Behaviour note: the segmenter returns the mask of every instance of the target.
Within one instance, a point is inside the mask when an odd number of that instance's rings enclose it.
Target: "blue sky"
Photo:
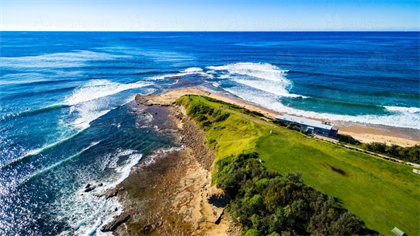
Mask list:
[[[356,30],[365,31],[388,30],[420,30],[420,0],[321,0],[316,1],[300,0],[177,0],[170,1],[166,0],[122,0],[118,1],[104,0],[25,0],[1,0],[1,9],[0,30],[71,31],[349,31]]]

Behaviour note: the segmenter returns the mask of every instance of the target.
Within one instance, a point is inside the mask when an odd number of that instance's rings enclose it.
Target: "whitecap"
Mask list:
[[[242,75],[249,76],[266,80],[277,81],[282,82],[290,86],[291,82],[285,78],[288,70],[282,70],[275,66],[268,63],[237,63],[235,64],[230,64],[222,66],[210,66],[206,68],[215,71],[228,71],[232,75]]]
[[[110,105],[110,101],[103,98],[128,90],[145,87],[151,84],[151,83],[141,81],[133,83],[125,84],[118,83],[105,80],[91,80],[79,88],[74,91],[72,95],[66,98],[63,103],[70,106],[69,114],[72,115],[70,123],[72,126],[79,130],[83,130],[89,127],[91,122],[105,115],[113,109]]]
[[[234,81],[241,84],[260,90],[274,94],[283,97],[298,97],[305,98],[307,97],[295,94],[290,94],[288,90],[286,88],[289,84],[290,83],[285,83],[282,81],[273,81],[259,80],[239,79],[231,79]]]
[[[414,108],[388,107],[388,110],[392,110],[396,111],[395,114],[385,115],[360,115],[356,116],[346,115],[342,115],[327,113],[322,113],[311,111],[307,111],[294,108],[283,105],[278,99],[277,95],[271,93],[256,91],[248,88],[236,86],[237,87],[225,88],[224,90],[245,100],[280,113],[285,113],[313,118],[336,121],[355,122],[365,124],[381,125],[395,127],[416,129],[420,130],[420,116],[417,112],[419,108]]]
[[[196,67],[190,67],[178,73],[173,74],[169,74],[158,76],[150,77],[145,79],[152,80],[161,80],[177,78],[185,76],[198,76],[202,77],[206,79],[212,79],[213,77],[214,76],[210,74],[205,72],[200,68]]]
[[[79,156],[88,150],[100,143],[100,141],[96,141],[98,142],[92,142],[88,147],[84,148],[77,153],[66,158],[62,160],[55,163],[54,164],[39,171],[27,178],[25,181],[28,181],[36,176],[44,174],[50,171],[66,162],[67,162],[73,159],[74,158]]]
[[[64,104],[69,105],[74,105],[85,102],[108,96],[127,90],[132,89],[144,87],[150,85],[150,83],[140,81],[138,82],[128,84],[124,84],[108,81],[110,80],[91,80],[74,91],[72,95],[66,99],[65,98]]]
[[[294,94],[290,94],[289,90],[292,85],[292,82],[286,78],[288,70],[282,70],[276,66],[272,65],[268,63],[238,63],[234,64],[230,64],[221,66],[211,66],[207,67],[212,74],[219,72],[218,79],[228,79],[246,86],[256,89],[274,94],[283,97],[300,97],[305,98],[305,96]]]
[[[418,107],[408,107],[390,106],[385,106],[386,110],[397,113],[414,114],[420,114],[420,108]]]
[[[86,193],[84,185],[75,192],[64,194],[51,205],[51,210],[58,219],[65,222],[71,227],[73,232],[77,235],[107,235],[107,233],[99,232],[101,227],[111,221],[113,217],[122,213],[124,207],[119,203],[117,198],[98,198],[97,196],[103,194],[108,190],[114,188],[130,175],[132,167],[141,160],[142,154],[130,149],[119,149],[115,151],[107,154],[105,159],[98,160],[95,166],[103,171],[106,169],[114,169],[113,174],[96,181],[91,181],[91,177],[84,170],[76,171],[75,175],[80,179],[90,183],[92,185],[98,186],[93,191]],[[126,161],[120,162],[121,157],[127,157]]]

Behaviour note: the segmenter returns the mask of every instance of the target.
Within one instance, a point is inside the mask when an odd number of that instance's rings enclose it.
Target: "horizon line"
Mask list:
[[[143,32],[150,33],[157,32],[155,33],[175,32],[173,33],[180,32],[178,33],[187,32],[198,32],[202,33],[209,32],[213,32],[217,33],[218,32],[222,33],[225,32],[227,33],[232,32],[232,33],[239,32],[245,32],[243,33],[252,32],[258,32],[262,33],[267,32],[267,33],[272,32],[272,33],[279,32],[332,32],[336,33],[343,32],[416,32],[420,33],[420,29],[415,30],[247,30],[239,31],[232,30],[234,31],[226,30],[167,30],[169,31],[163,30],[0,30],[0,33],[5,32]]]

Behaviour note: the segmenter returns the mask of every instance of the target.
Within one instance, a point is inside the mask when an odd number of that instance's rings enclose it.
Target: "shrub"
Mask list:
[[[353,138],[352,136],[348,135],[339,134],[337,135],[339,142],[347,143],[355,145],[361,144],[361,142]]]
[[[259,162],[257,153],[248,153],[219,160],[216,164],[218,170],[214,179],[218,187],[224,190],[232,199],[227,208],[234,220],[238,220],[243,227],[245,233],[243,235],[281,235],[289,233],[294,234],[326,234],[335,235],[366,234],[363,222],[351,213],[338,207],[333,198],[324,195],[302,183],[300,179],[302,173],[289,173],[285,177],[276,172],[266,170],[264,166]]]

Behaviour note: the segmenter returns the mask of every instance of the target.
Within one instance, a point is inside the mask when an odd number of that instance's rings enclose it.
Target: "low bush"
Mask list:
[[[321,235],[342,235],[365,234],[367,230],[363,222],[352,213],[339,207],[333,199],[302,183],[300,179],[302,173],[289,173],[285,177],[276,172],[267,170],[260,162],[257,153],[248,153],[220,160],[216,163],[218,170],[214,179],[217,186],[229,194],[232,199],[226,209],[231,213],[233,220],[241,224],[243,228],[242,235],[281,235],[285,234],[294,235],[310,234]]]

